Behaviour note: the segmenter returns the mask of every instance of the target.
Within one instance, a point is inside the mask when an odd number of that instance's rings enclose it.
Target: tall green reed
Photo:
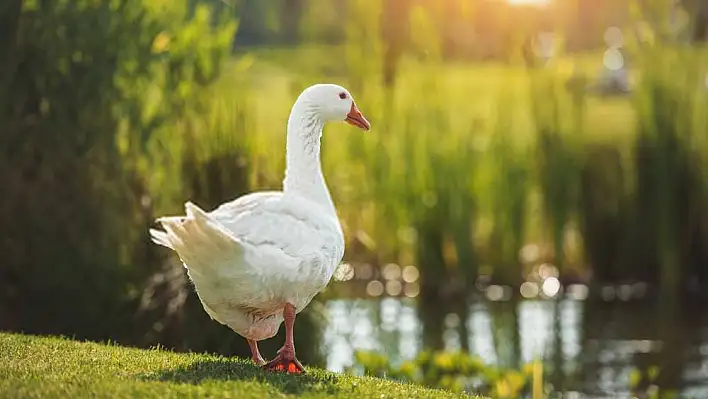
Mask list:
[[[555,262],[561,267],[566,260],[566,233],[574,221],[578,190],[578,161],[581,156],[580,149],[583,139],[582,126],[583,101],[569,91],[561,74],[551,69],[531,71],[531,95],[530,104],[533,116],[536,137],[535,169],[540,193],[544,220],[548,227],[547,232],[553,249]]]
[[[657,63],[648,55],[638,57],[637,66],[653,79],[642,79],[635,100],[596,98],[578,88],[569,88],[566,55],[545,68],[525,72],[513,65],[456,65],[443,62],[435,24],[424,8],[414,6],[411,12],[412,44],[420,57],[402,59],[395,87],[381,85],[382,42],[370,32],[380,29],[376,18],[364,19],[364,14],[378,15],[382,10],[364,10],[364,2],[349,3],[345,47],[325,50],[321,67],[308,55],[308,67],[284,69],[257,59],[236,74],[242,77],[237,90],[224,88],[235,84],[227,81],[212,97],[238,98],[228,112],[242,112],[246,122],[232,142],[216,144],[216,148],[239,147],[241,162],[248,165],[249,189],[278,187],[282,178],[285,119],[296,94],[306,85],[327,79],[347,85],[373,124],[373,131],[363,135],[343,125],[329,126],[323,140],[323,165],[350,244],[347,258],[352,261],[416,263],[430,285],[445,286],[451,281],[469,289],[482,264],[488,264],[500,281],[517,285],[523,277],[517,251],[530,240],[550,249],[555,263],[581,269],[587,263],[609,278],[643,277],[637,264],[650,262],[660,256],[643,257],[635,250],[649,230],[661,231],[667,243],[672,238],[670,216],[661,216],[662,222],[651,226],[646,223],[672,207],[671,183],[680,170],[654,166],[667,185],[658,191],[655,205],[646,205],[647,193],[647,166],[631,159],[635,124],[642,131],[690,131],[692,157],[703,162],[700,131],[705,125],[699,77],[703,59],[693,47]],[[693,81],[670,79],[656,71],[684,70]],[[581,233],[581,245],[573,244],[569,233]],[[661,48],[653,57],[665,58],[672,52]],[[333,70],[332,57],[343,61]],[[704,166],[692,163],[693,174]],[[701,198],[695,188],[688,195]]]
[[[641,52],[642,72],[641,80],[634,100],[638,116],[638,129],[635,146],[636,189],[633,208],[637,215],[637,231],[644,239],[643,247],[652,249],[654,266],[658,269],[654,279],[659,281],[662,289],[669,297],[673,297],[690,275],[698,273],[706,254],[701,248],[706,238],[706,182],[705,171],[707,151],[705,135],[708,117],[707,107],[708,91],[705,80],[708,66],[705,50],[681,47],[667,42],[645,47]]]

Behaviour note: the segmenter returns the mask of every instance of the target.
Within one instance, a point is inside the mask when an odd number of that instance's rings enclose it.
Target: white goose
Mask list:
[[[332,121],[345,121],[364,130],[370,130],[370,124],[361,114],[349,92],[341,86],[330,84],[318,84],[304,90],[294,104],[287,124],[286,169],[282,192],[255,192],[221,205],[210,213],[189,202],[185,204],[186,216],[158,218],[165,231],[150,229],[152,241],[177,252],[194,284],[204,310],[216,321],[227,326],[248,340],[253,361],[267,369],[295,373],[305,371],[295,354],[293,331],[295,315],[307,306],[315,295],[327,285],[344,252],[344,238],[336,212],[322,173],[320,158],[320,141],[324,123]],[[274,359],[266,363],[258,351],[257,341],[275,336],[283,319],[286,330],[285,343]]]

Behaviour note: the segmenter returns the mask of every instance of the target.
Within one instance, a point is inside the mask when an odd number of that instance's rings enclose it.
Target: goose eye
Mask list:
[[[339,98],[341,99],[345,99],[347,98],[347,94],[343,92],[339,93]]]

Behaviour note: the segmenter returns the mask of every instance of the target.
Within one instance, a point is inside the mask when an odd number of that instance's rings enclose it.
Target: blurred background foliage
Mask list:
[[[247,342],[207,318],[179,262],[149,242],[147,230],[157,215],[180,213],[187,198],[208,209],[250,191],[280,187],[284,163],[284,122],[298,91],[315,82],[332,81],[348,86],[375,129],[365,136],[338,125],[329,127],[323,142],[324,169],[347,236],[346,262],[337,273],[337,280],[298,320],[298,352],[306,363],[323,365],[328,355],[321,344],[328,301],[341,298],[412,297],[421,327],[421,347],[433,351],[449,349],[444,336],[452,314],[461,352],[472,352],[469,306],[482,300],[513,302],[492,304],[494,324],[511,335],[511,356],[499,362],[528,381],[519,358],[521,321],[516,303],[523,298],[552,299],[557,321],[562,297],[574,287],[586,288],[585,323],[603,319],[608,299],[630,294],[650,301],[658,324],[675,327],[677,318],[698,313],[708,285],[708,141],[708,55],[706,51],[708,2],[656,0],[495,1],[491,0],[228,0],[7,0],[0,4],[0,199],[0,329],[114,341],[141,346],[160,344],[173,349],[246,355]],[[663,367],[656,383],[672,389],[682,384],[680,374]],[[624,72],[627,84],[605,89],[603,75]],[[433,385],[453,387],[452,379],[409,377]],[[502,377],[474,366],[491,388]],[[675,342],[669,326],[652,339]],[[274,353],[281,339],[266,341],[263,352]],[[543,369],[557,387],[558,383],[553,367]],[[415,367],[428,368],[421,354]]]

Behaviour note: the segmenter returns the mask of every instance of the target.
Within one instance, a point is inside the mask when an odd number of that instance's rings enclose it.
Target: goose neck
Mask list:
[[[318,115],[316,108],[299,101],[294,106],[288,121],[286,152],[286,167],[284,183],[284,193],[294,193],[312,200],[322,205],[329,210],[334,211],[334,207],[322,172],[320,156],[321,138],[324,123]]]

